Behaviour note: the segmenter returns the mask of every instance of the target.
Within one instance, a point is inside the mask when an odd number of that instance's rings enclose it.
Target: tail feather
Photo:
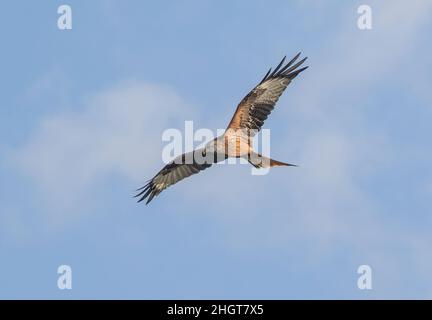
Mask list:
[[[291,164],[279,161],[269,158],[257,153],[253,153],[249,156],[248,160],[254,167],[259,168],[265,168],[281,166],[293,166],[297,167],[297,165],[293,164]]]
[[[294,164],[291,164],[279,161],[272,159],[270,159],[270,167],[281,166],[298,166]]]

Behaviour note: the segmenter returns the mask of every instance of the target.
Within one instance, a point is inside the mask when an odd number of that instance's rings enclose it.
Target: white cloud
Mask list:
[[[90,198],[92,187],[103,188],[103,183],[111,177],[122,177],[131,181],[131,189],[143,182],[161,161],[161,138],[162,130],[177,122],[175,119],[182,119],[184,114],[190,113],[192,109],[183,99],[170,88],[139,82],[128,82],[95,94],[80,106],[43,118],[23,145],[13,152],[12,160],[19,171],[30,178],[36,187],[37,193],[50,215],[51,223],[62,223],[63,219]]]
[[[432,284],[424,273],[432,267],[432,254],[423,246],[432,240],[429,233],[420,232],[404,229],[404,222],[407,217],[400,220],[380,211],[374,190],[363,186],[369,177],[379,176],[382,169],[391,167],[393,160],[400,153],[399,144],[384,132],[388,124],[383,121],[381,129],[368,124],[370,112],[364,99],[377,83],[388,80],[389,74],[399,67],[402,62],[415,57],[416,47],[421,44],[422,37],[417,37],[427,24],[432,3],[424,1],[393,1],[372,4],[374,26],[372,31],[344,30],[337,36],[337,43],[314,54],[310,63],[318,62],[318,67],[312,65],[307,74],[307,83],[297,78],[299,94],[292,92],[293,99],[282,108],[292,124],[289,134],[295,133],[297,139],[287,136],[287,140],[295,150],[300,151],[302,167],[306,167],[306,174],[298,185],[291,187],[295,194],[289,198],[300,217],[296,225],[299,230],[330,244],[344,244],[354,249],[357,258],[376,262],[387,275],[381,274],[382,287],[380,293],[389,293],[396,288],[401,295],[412,291],[400,292],[401,286],[390,275],[407,279],[416,277],[409,272],[422,272],[425,287],[432,288]],[[414,59],[411,65],[414,69],[423,63]],[[411,260],[406,261],[400,258],[410,254]],[[394,106],[380,106],[391,112]],[[306,122],[314,125],[305,127]],[[388,250],[395,247],[396,251]]]
[[[412,56],[423,37],[416,37],[426,25],[432,3],[424,1],[407,2],[403,1],[373,3],[374,28],[370,31],[355,30],[356,20],[351,21],[353,29],[342,30],[327,47],[310,55],[309,63],[312,67],[297,78],[286,96],[281,100],[273,116],[287,118],[287,132],[283,139],[273,136],[272,146],[282,143],[285,147],[278,158],[300,164],[296,169],[277,168],[265,177],[249,177],[241,170],[226,169],[225,173],[202,173],[209,176],[196,183],[206,183],[204,188],[197,189],[196,185],[188,184],[180,191],[184,196],[196,199],[206,211],[212,213],[217,224],[225,231],[227,246],[235,250],[264,250],[268,248],[281,248],[282,252],[293,251],[300,238],[311,249],[312,265],[336,247],[352,248],[347,254],[347,259],[359,260],[380,267],[382,288],[376,294],[382,298],[397,288],[401,295],[413,293],[412,289],[401,292],[402,283],[393,279],[399,276],[408,282],[416,277],[411,273],[420,272],[425,280],[423,285],[432,291],[432,282],[428,281],[425,271],[432,269],[432,255],[424,245],[432,240],[429,233],[404,229],[405,218],[399,219],[381,211],[373,190],[364,185],[368,178],[380,175],[381,170],[392,166],[394,157],[400,152],[399,147],[385,131],[369,125],[367,102],[363,100],[378,82],[388,80],[388,76],[405,60]],[[413,59],[412,67],[421,66],[423,62]],[[404,258],[408,252],[412,253],[408,262]],[[271,119],[266,126],[271,128]],[[218,199],[223,199],[223,204],[218,203]],[[392,106],[381,106],[388,109]],[[227,207],[231,210],[220,210]]]

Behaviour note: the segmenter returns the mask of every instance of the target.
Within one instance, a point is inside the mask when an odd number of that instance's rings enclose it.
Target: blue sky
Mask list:
[[[298,298],[432,298],[432,254],[430,250],[432,219],[431,122],[432,118],[430,16],[432,6],[430,1],[268,1],[174,1],[159,3],[139,1],[71,1],[74,29],[62,32],[57,27],[59,1],[16,1],[3,4],[0,16],[1,53],[0,164],[0,298],[82,298],[273,298],[277,299]],[[290,85],[264,127],[271,128],[272,155],[277,159],[301,165],[297,168],[278,168],[263,176],[251,176],[249,166],[216,166],[165,191],[148,206],[137,205],[131,197],[135,189],[161,168],[162,132],[169,127],[183,129],[185,120],[193,120],[195,128],[225,128],[241,98],[285,55],[292,56],[300,50],[308,57],[309,68]],[[357,29],[357,7],[363,3],[372,6],[373,30]],[[64,264],[72,266],[73,290],[57,289],[57,267]],[[372,267],[373,290],[357,289],[357,267],[364,264]]]

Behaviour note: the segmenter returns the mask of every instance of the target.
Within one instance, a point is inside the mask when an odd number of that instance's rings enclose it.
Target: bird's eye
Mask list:
[[[202,156],[205,157],[206,156],[206,152],[205,148],[202,152]]]

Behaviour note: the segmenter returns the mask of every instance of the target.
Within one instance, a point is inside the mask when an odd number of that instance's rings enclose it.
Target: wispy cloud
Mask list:
[[[387,212],[382,212],[374,188],[368,187],[368,181],[374,177],[382,177],[389,168],[397,169],[395,161],[399,152],[399,143],[385,132],[386,123],[379,127],[371,126],[367,107],[376,106],[374,101],[364,99],[365,95],[380,83],[388,80],[389,75],[412,57],[423,37],[416,37],[428,23],[428,13],[432,6],[430,2],[418,1],[408,4],[402,1],[372,4],[374,27],[371,31],[356,30],[355,14],[347,17],[353,28],[346,28],[334,36],[334,43],[330,42],[328,47],[310,55],[310,69],[295,81],[279,104],[274,117],[284,117],[288,123],[284,139],[273,135],[272,146],[282,143],[285,147],[278,157],[299,163],[301,167],[287,171],[273,170],[267,177],[249,177],[245,171],[235,172],[228,168],[229,174],[207,173],[210,178],[204,178],[199,182],[210,181],[202,191],[191,184],[186,185],[183,194],[186,198],[190,195],[203,205],[211,200],[211,196],[224,199],[223,204],[215,203],[206,209],[214,214],[214,219],[225,232],[227,245],[235,250],[279,248],[284,251],[293,252],[300,238],[306,251],[313,257],[312,265],[341,246],[352,249],[346,254],[351,261],[369,263],[381,272],[388,273],[381,276],[381,287],[376,296],[384,297],[410,283],[415,288],[413,273],[426,271],[432,267],[432,256],[424,244],[432,240],[429,233],[404,229],[404,219],[399,220]],[[422,284],[430,293],[432,282],[428,281]],[[410,262],[403,259],[407,251],[412,252]],[[410,65],[421,67],[422,62],[413,60]],[[415,289],[407,289],[405,295],[412,296]],[[394,281],[394,277],[401,277],[400,281]],[[260,214],[265,214],[265,220]]]
[[[278,159],[299,164],[300,168],[276,168],[266,176],[251,176],[247,166],[215,166],[167,190],[146,209],[172,212],[179,215],[184,226],[180,234],[199,234],[188,229],[190,224],[195,229],[198,217],[218,236],[204,235],[207,241],[213,241],[226,252],[254,254],[277,260],[279,256],[286,256],[281,269],[287,262],[300,268],[312,267],[319,269],[328,256],[339,254],[352,264],[368,263],[380,276],[375,296],[388,297],[395,291],[400,295],[431,294],[432,286],[428,273],[432,266],[432,258],[427,246],[432,240],[428,229],[406,227],[409,211],[404,218],[382,209],[379,187],[371,186],[375,178],[386,180],[389,171],[398,169],[394,159],[401,154],[397,142],[386,132],[386,123],[375,127],[372,123],[370,108],[392,108],[374,101],[373,93],[392,76],[401,64],[420,69],[422,62],[411,58],[424,37],[418,37],[427,23],[432,3],[425,1],[371,2],[373,13],[373,31],[361,31],[356,28],[356,5],[336,6],[346,12],[342,28],[326,39],[325,46],[315,52],[308,52],[310,68],[290,86],[266,126],[276,129],[272,133],[272,154]],[[112,187],[112,179],[125,179],[132,189],[124,191],[128,201],[133,188],[152,176],[161,164],[161,131],[185,120],[196,120],[197,111],[173,89],[133,80],[92,94],[81,103],[42,117],[25,142],[11,152],[10,167],[28,182],[25,192],[30,199],[26,206],[40,207],[43,217],[34,221],[56,227],[83,216],[96,203],[103,210],[114,203],[104,199],[107,189]],[[13,233],[20,239],[30,238],[36,227],[17,208],[7,207],[0,219],[7,230],[3,237]],[[151,226],[128,227],[118,230],[127,241],[140,245],[148,240]],[[48,73],[29,91],[31,95],[50,91],[53,84]],[[301,2],[305,11],[311,5],[317,10],[335,10],[335,6]],[[269,32],[265,43],[287,43],[278,33]],[[420,92],[426,101],[432,101],[427,82],[423,81]],[[250,48],[243,45],[238,54],[243,57]],[[413,79],[411,85],[413,92],[419,88]],[[417,157],[422,157],[427,153],[423,151]],[[317,15],[324,19],[329,15]]]
[[[27,141],[13,151],[11,159],[15,164],[15,169],[30,178],[36,194],[42,199],[48,212],[55,211],[50,216],[54,223],[61,223],[63,219],[73,211],[77,212],[89,199],[93,188],[104,189],[103,185],[112,177],[126,178],[131,184],[131,191],[148,176],[161,161],[161,138],[162,130],[176,123],[173,119],[181,118],[182,114],[191,112],[192,107],[170,88],[141,82],[127,82],[92,95],[82,105],[44,117],[29,136]],[[60,214],[66,210],[67,214]]]

